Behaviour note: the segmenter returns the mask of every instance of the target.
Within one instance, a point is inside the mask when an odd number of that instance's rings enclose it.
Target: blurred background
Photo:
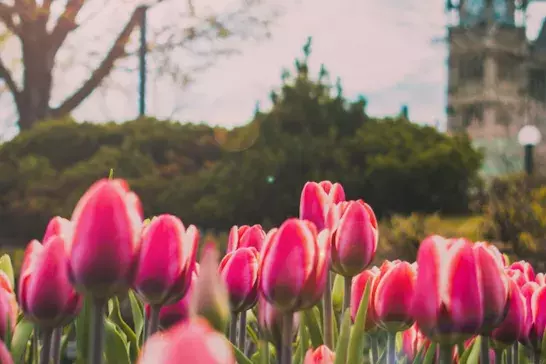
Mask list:
[[[79,197],[95,180],[106,177],[112,168],[116,177],[126,179],[142,199],[147,217],[169,212],[200,228],[204,239],[224,246],[230,226],[261,223],[267,229],[298,213],[299,196],[305,181],[330,179],[342,183],[349,199],[362,198],[373,207],[380,220],[380,245],[377,259],[389,258],[414,259],[420,241],[431,233],[493,241],[513,259],[525,258],[544,270],[546,232],[546,148],[542,137],[546,130],[546,1],[502,0],[386,0],[380,1],[320,0],[0,0],[0,250],[12,253],[17,264],[25,246],[33,238],[40,239],[51,216],[59,215],[69,218]]]

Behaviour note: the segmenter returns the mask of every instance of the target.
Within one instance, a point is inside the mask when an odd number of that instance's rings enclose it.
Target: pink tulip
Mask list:
[[[546,285],[546,275],[543,273],[537,273],[535,277],[535,282],[541,286]]]
[[[369,281],[370,287],[370,291],[366,317],[365,330],[369,332],[377,327],[377,315],[375,311],[374,304],[377,288],[379,281],[380,269],[374,266],[370,269],[364,271],[353,278],[351,291],[350,306],[351,317],[354,323],[356,315],[364,294],[366,286]]]
[[[320,345],[316,350],[310,349],[306,353],[303,364],[333,364],[335,360],[335,354],[325,345]]]
[[[534,323],[533,319],[532,302],[532,298],[534,294],[540,287],[536,282],[532,281],[524,284],[521,288],[521,293],[525,301],[526,316],[525,322],[519,340],[522,344],[529,345],[531,342],[532,337],[531,332]]]
[[[195,265],[199,233],[195,226],[191,225],[186,229],[181,221],[173,215],[162,215],[153,218],[149,225],[143,230],[139,261],[134,286],[139,295],[148,303],[155,305],[162,305],[175,303],[183,297],[189,288]]]
[[[535,273],[533,267],[528,262],[524,261],[519,261],[511,264],[509,267],[512,270],[520,270],[524,275],[527,281],[534,281],[535,277]]]
[[[186,321],[190,316],[190,303],[192,292],[196,284],[198,274],[198,270],[196,269],[192,275],[192,278],[190,286],[183,298],[173,304],[161,306],[159,316],[159,326],[163,329],[168,329],[178,323]],[[151,306],[147,303],[145,309],[146,318],[149,319],[151,314]],[[197,268],[197,262],[195,267]]]
[[[320,300],[325,289],[328,270],[328,258],[330,254],[329,230],[323,230],[319,235],[315,226],[308,221],[296,219],[288,219],[277,229],[270,231],[266,237],[262,253],[260,290],[268,301],[284,311],[296,311],[312,307]]]
[[[531,328],[529,334],[529,340],[532,347],[537,354],[541,352],[541,348],[544,334],[546,327],[546,310],[544,309],[546,306],[546,286],[539,286],[534,292],[531,298],[531,305],[532,323]]]
[[[515,280],[511,279],[509,281],[509,297],[506,317],[504,319],[501,323],[492,333],[491,338],[502,345],[510,345],[519,340],[525,327],[526,319],[526,303],[519,287]]]
[[[480,272],[479,276],[481,281],[480,283],[482,296],[483,314],[483,322],[480,331],[483,335],[489,335],[504,319],[506,312],[505,308],[507,304],[509,287],[508,283],[509,279],[504,270],[502,255],[495,246],[482,242],[478,242],[473,244],[473,248]]]
[[[319,183],[313,182],[307,182],[304,186],[301,194],[300,203],[300,218],[304,220],[308,220],[315,224],[319,232],[320,231],[327,227],[326,224],[326,218],[331,205],[345,200],[345,194],[341,185],[337,183],[333,184],[329,181],[323,181]]]
[[[66,219],[59,216],[55,216],[57,217],[52,218],[48,224],[42,241],[45,244],[51,236],[56,235],[61,236],[65,240],[66,244],[69,244],[72,238],[72,225],[70,221]]]
[[[261,330],[266,339],[272,343],[277,347],[282,343],[282,324],[283,314],[276,307],[270,304],[261,294],[258,299],[258,303],[257,307],[258,311],[258,323]],[[292,334],[294,336],[296,335],[300,324],[300,314],[297,312],[294,316]]]
[[[523,272],[519,270],[513,270],[509,268],[505,268],[505,272],[509,278],[510,278],[515,281],[520,288],[526,283],[528,282]]]
[[[259,252],[261,251],[263,242],[265,238],[265,233],[261,225],[256,224],[252,226],[244,225],[239,227],[235,226],[232,227],[229,234],[228,241],[227,254],[239,248],[246,247],[253,247]]]
[[[19,282],[19,300],[22,311],[26,316],[41,327],[55,328],[65,326],[77,316],[82,306],[82,296],[78,294],[70,284],[66,267],[67,258],[65,248],[65,240],[62,236],[51,235],[43,245],[36,240],[31,241],[25,251]]]
[[[133,284],[138,258],[142,217],[142,209],[138,197],[130,191],[125,181],[116,179],[112,180],[102,179],[92,185],[80,199],[72,215],[73,233],[72,242],[68,246],[69,261],[68,266],[70,279],[78,291],[91,295],[98,299],[104,299],[127,291]]]
[[[221,275],[227,286],[229,294],[231,310],[237,313],[243,312],[251,308],[256,304],[258,297],[258,289],[259,253],[254,247],[246,248],[242,247],[227,254],[220,263],[219,270]]]
[[[409,362],[413,362],[420,351],[422,352],[423,358],[431,343],[423,334],[419,329],[417,325],[415,324],[408,329],[402,332],[402,350],[404,354],[408,359]]]
[[[16,325],[17,315],[17,302],[13,288],[7,275],[2,271],[0,271],[0,341],[5,340],[8,330],[13,333]]]
[[[410,309],[414,294],[416,278],[416,272],[413,266],[407,262],[402,262],[398,261],[388,268],[380,275],[374,298],[374,309],[377,316],[377,320],[383,328],[391,332],[396,332],[408,329],[413,323],[413,318],[411,314]]]
[[[3,364],[13,364],[14,362],[10,353],[3,341],[0,341],[0,363]]]
[[[164,332],[159,332],[153,335],[145,342],[137,362],[139,364],[161,364],[184,363],[231,364],[236,363],[230,344],[222,333],[213,330],[205,320],[196,318],[189,321],[178,324]]]
[[[332,263],[332,270],[341,275],[348,277],[353,277],[365,270],[371,263],[375,255],[378,239],[378,227],[376,218],[370,206],[360,200],[338,205],[335,207],[343,211],[340,214],[341,217],[332,235],[332,251],[331,255]]]
[[[473,251],[472,243],[464,239],[448,239],[438,236],[432,236],[425,239],[419,247],[417,260],[418,268],[414,299],[411,311],[420,329],[426,336],[435,341],[440,341],[446,344],[455,344],[476,334],[483,324],[483,302],[478,263],[478,259]]]

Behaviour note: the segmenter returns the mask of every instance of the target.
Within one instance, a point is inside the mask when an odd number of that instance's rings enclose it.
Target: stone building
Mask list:
[[[537,38],[532,42],[526,38],[526,19],[528,0],[447,0],[447,9],[451,19],[448,29],[449,56],[448,61],[448,90],[447,104],[448,132],[466,130],[476,145],[484,148],[486,153],[485,172],[491,174],[511,172],[522,168],[523,151],[517,142],[517,134],[521,127],[527,123],[537,125],[546,138],[546,20]],[[546,143],[542,142],[537,148],[537,168],[541,166],[546,157]]]

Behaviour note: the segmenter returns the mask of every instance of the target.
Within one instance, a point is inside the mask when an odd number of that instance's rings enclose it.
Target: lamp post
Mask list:
[[[533,171],[534,164],[533,159],[534,147],[541,142],[542,137],[540,131],[536,126],[532,125],[524,125],[518,134],[518,141],[520,145],[524,147],[524,164],[525,170],[528,175],[532,175]]]

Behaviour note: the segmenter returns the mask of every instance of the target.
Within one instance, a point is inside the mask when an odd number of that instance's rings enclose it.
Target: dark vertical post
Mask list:
[[[532,175],[533,171],[533,158],[534,146],[532,145],[525,145],[525,153],[524,160],[525,170],[528,176]]]
[[[140,21],[140,38],[139,61],[139,116],[142,117],[146,114],[146,84],[147,68],[146,64],[147,44],[146,34],[147,28],[147,15],[147,8],[145,8],[143,12]]]

